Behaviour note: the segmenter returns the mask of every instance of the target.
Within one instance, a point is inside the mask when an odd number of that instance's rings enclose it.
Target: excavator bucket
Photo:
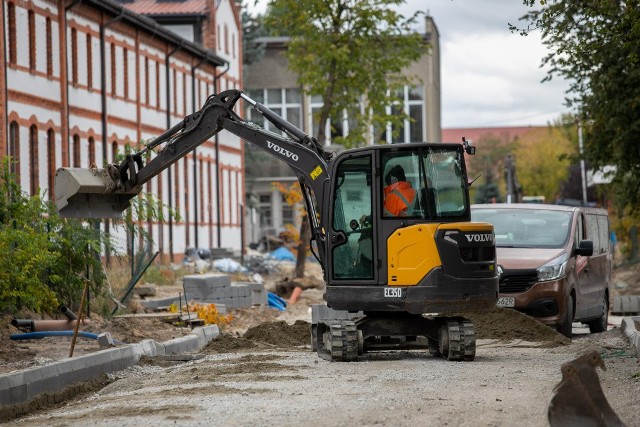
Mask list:
[[[54,187],[56,207],[61,217],[80,218],[122,218],[122,212],[130,206],[130,199],[138,193],[113,193],[115,185],[106,169],[90,168],[59,168],[56,172]]]
[[[572,361],[566,363],[561,366],[562,380],[554,389],[554,394],[548,408],[548,418],[551,427],[585,427],[589,426],[616,427],[621,427],[625,425],[613,410],[606,398],[601,387],[596,369],[598,367],[606,370],[604,362],[597,351],[592,350]]]

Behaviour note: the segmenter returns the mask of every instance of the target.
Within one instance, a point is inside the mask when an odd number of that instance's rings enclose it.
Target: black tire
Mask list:
[[[564,320],[563,318],[562,324],[558,326],[558,331],[562,334],[569,338],[573,337],[572,336],[572,325],[574,317],[574,300],[572,295],[569,295],[566,302],[567,306],[566,314]]]
[[[605,293],[602,299],[602,315],[596,319],[592,320],[587,323],[589,327],[591,333],[596,333],[603,332],[607,331],[608,321],[609,303],[607,294]]]
[[[312,351],[317,351],[317,325],[312,325],[311,328],[311,343]]]
[[[428,338],[428,345],[429,353],[437,357],[440,357],[441,355],[439,348],[439,341],[434,339]]]

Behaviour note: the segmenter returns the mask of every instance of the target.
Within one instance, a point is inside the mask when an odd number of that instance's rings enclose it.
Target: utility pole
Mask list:
[[[507,196],[506,203],[512,203],[514,192],[514,169],[513,160],[511,154],[508,154],[505,159],[505,164],[504,171],[505,169],[506,186]]]
[[[582,127],[581,122],[578,122],[578,137],[580,158],[581,173],[582,195],[582,201],[584,207],[587,203],[587,189],[586,174],[584,156],[583,151]]]

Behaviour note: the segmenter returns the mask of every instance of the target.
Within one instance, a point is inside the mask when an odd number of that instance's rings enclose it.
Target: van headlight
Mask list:
[[[538,281],[544,281],[555,280],[564,277],[566,273],[566,268],[569,258],[568,254],[563,254],[563,255],[550,261],[537,269]]]

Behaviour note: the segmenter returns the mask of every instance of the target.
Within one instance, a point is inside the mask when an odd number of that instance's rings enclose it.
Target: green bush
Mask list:
[[[72,306],[77,305],[85,284],[88,279],[94,294],[101,292],[105,279],[99,255],[101,244],[109,243],[101,236],[100,230],[78,220],[63,219],[59,217],[52,203],[43,200],[39,195],[29,196],[24,193],[10,169],[11,160],[7,157],[2,166],[2,174],[0,178],[0,250],[3,255],[0,258],[0,310],[14,312],[24,308],[40,313],[54,311],[60,303]]]

